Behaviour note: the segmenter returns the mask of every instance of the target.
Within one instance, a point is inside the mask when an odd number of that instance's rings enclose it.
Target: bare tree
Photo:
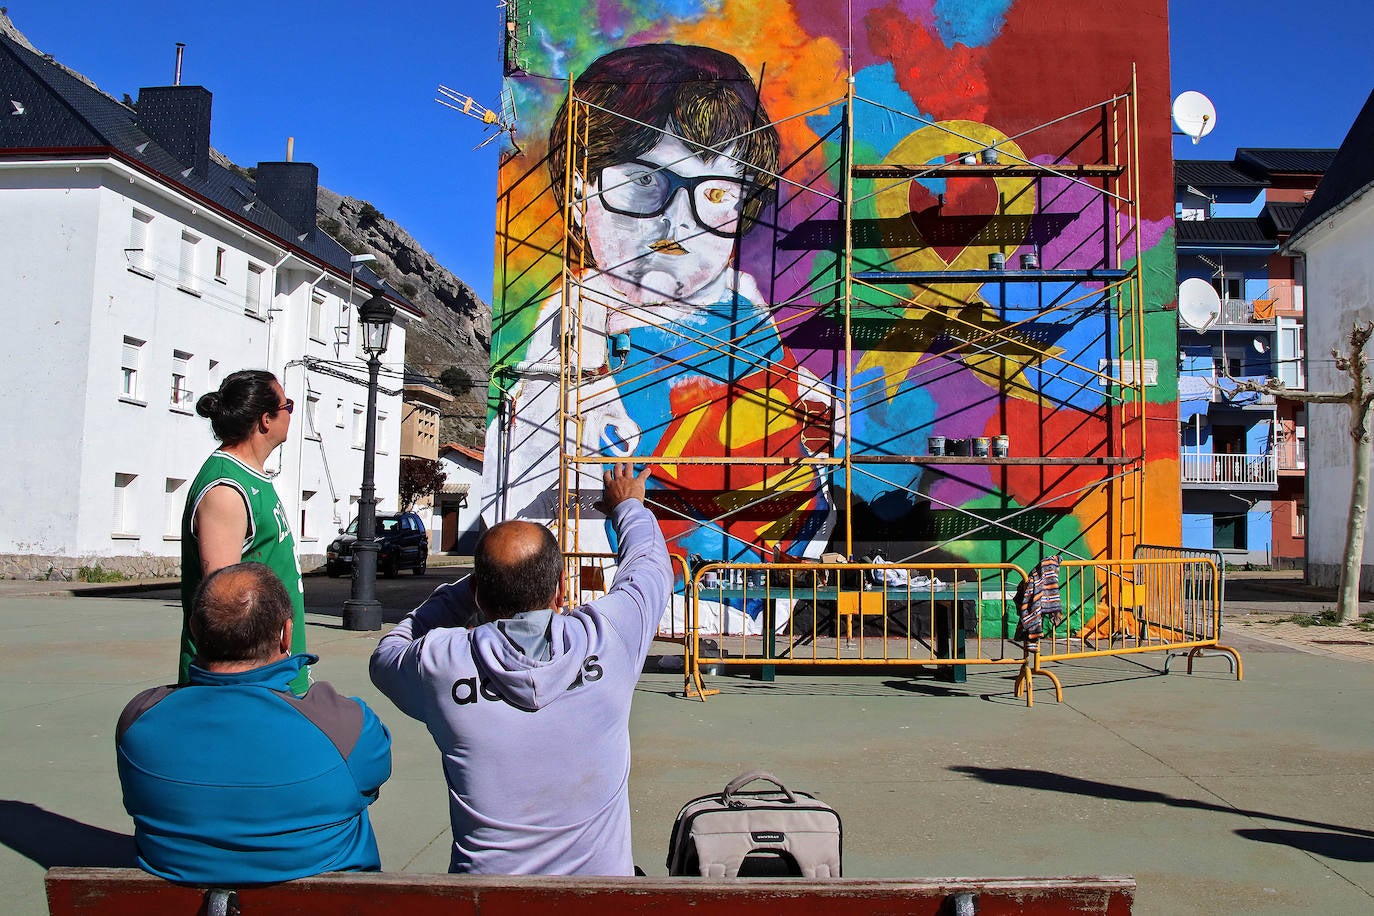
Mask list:
[[[442,462],[432,459],[416,457],[402,457],[400,464],[398,486],[398,501],[404,511],[412,511],[419,502],[425,499],[432,498],[445,481],[446,475]]]
[[[1331,352],[1337,369],[1350,377],[1349,391],[1312,391],[1288,388],[1281,380],[1271,378],[1262,383],[1249,380],[1234,380],[1236,390],[1258,392],[1305,403],[1345,404],[1350,410],[1349,428],[1353,453],[1351,499],[1347,521],[1345,546],[1340,576],[1337,612],[1340,623],[1353,623],[1359,619],[1359,590],[1361,563],[1367,527],[1371,449],[1370,415],[1374,400],[1374,386],[1368,374],[1368,361],[1364,349],[1374,332],[1374,321],[1362,323],[1356,321],[1349,332],[1347,354],[1334,347]]]

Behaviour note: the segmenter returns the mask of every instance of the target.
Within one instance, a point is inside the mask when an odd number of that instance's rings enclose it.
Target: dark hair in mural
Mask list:
[[[747,233],[757,219],[779,163],[779,138],[761,103],[754,81],[741,63],[730,54],[708,47],[668,44],[649,44],[617,49],[598,58],[574,82],[576,98],[587,103],[585,167],[589,176],[608,166],[624,163],[649,151],[663,139],[665,130],[675,135],[704,161],[724,153],[742,162],[760,191],[746,206],[740,222],[740,235]],[[564,201],[568,112],[566,98],[555,117],[549,135],[549,165],[555,200]]]

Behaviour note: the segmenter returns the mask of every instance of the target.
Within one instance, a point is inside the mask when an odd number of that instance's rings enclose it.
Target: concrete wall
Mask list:
[[[1374,241],[1374,194],[1367,191],[1362,197],[1305,233],[1299,244],[1306,257],[1307,291],[1307,349],[1310,354],[1328,354],[1332,347],[1348,352],[1348,335],[1353,323],[1374,320]],[[1307,580],[1318,585],[1337,585],[1342,561],[1353,465],[1352,442],[1348,432],[1349,412],[1345,406],[1316,404],[1308,406],[1308,491]],[[1317,358],[1308,363],[1308,390],[1337,391],[1349,390],[1349,378],[1338,371],[1329,359]],[[1374,536],[1365,542],[1361,573],[1361,588],[1374,589]]]
[[[72,262],[89,262],[94,256],[101,189],[97,171],[75,172],[67,168],[62,190],[52,190],[42,172],[9,168],[0,171],[0,297],[6,304],[6,323],[0,361],[0,419],[8,442],[0,459],[6,484],[0,491],[0,554],[21,552],[48,555],[73,549],[81,499],[82,451],[72,447],[87,417],[86,367],[92,344],[90,316],[94,294],[91,272],[69,269]]]

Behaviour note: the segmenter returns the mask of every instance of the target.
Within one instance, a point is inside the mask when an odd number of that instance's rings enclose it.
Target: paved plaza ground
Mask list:
[[[735,676],[710,680],[722,692],[704,703],[682,699],[681,675],[645,673],[634,702],[631,794],[636,860],[649,874],[663,874],[668,830],[684,800],[718,788],[739,771],[760,766],[832,803],[845,820],[845,874],[856,877],[1130,874],[1138,880],[1137,913],[1370,912],[1374,902],[1374,634],[1355,628],[1302,627],[1289,619],[1331,606],[1330,595],[1305,589],[1293,574],[1256,574],[1229,582],[1225,641],[1243,651],[1246,679],[1237,684],[1222,657],[1201,660],[1190,678],[1178,661],[1165,676],[1162,656],[1091,660],[1057,667],[1067,691],[1062,705],[1041,685],[1033,710],[1012,697],[1011,673],[972,670],[965,685],[901,675],[785,675],[772,684]],[[170,588],[108,594],[47,583],[0,582],[0,625],[6,633],[0,669],[0,872],[6,914],[43,913],[42,869],[53,864],[130,864],[132,826],[122,809],[114,763],[113,728],[120,709],[135,692],[168,681],[175,658],[180,608]],[[332,583],[311,578],[307,583],[309,643],[323,658],[316,675],[372,704],[393,731],[394,773],[372,810],[386,870],[443,872],[449,843],[445,790],[436,752],[423,726],[400,715],[368,682],[365,662],[378,636],[341,630]],[[437,573],[381,585],[391,620],[442,577]]]

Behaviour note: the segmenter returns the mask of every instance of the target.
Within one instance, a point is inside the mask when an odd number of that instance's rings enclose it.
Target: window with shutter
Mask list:
[[[263,317],[263,284],[264,268],[258,265],[250,264],[248,268],[245,298],[245,312],[254,316]]]
[[[317,491],[302,491],[300,513],[300,535],[302,541],[312,541],[317,539],[318,535],[311,519],[310,507]]]
[[[133,399],[138,399],[140,395],[140,366],[142,350],[145,341],[126,336],[123,339],[121,362],[121,385],[120,392],[122,396]]]
[[[171,387],[170,403],[173,408],[189,409],[192,401],[192,393],[188,386],[189,366],[192,354],[186,352],[174,350],[172,360]]]
[[[316,341],[323,342],[323,331],[324,295],[320,293],[312,293],[309,316],[309,336]]]
[[[306,437],[319,440],[319,396],[315,394],[307,394],[305,417],[306,421]]]
[[[181,239],[178,280],[179,287],[186,291],[193,292],[197,291],[196,274],[196,249],[199,238],[190,232],[182,232]]]
[[[181,520],[184,509],[186,479],[166,478],[165,485],[165,502],[164,539],[173,540],[179,540],[181,533]]]
[[[115,480],[113,505],[112,534],[119,536],[136,536],[137,527],[136,504],[133,497],[134,485],[137,475],[125,473],[115,473]]]
[[[150,214],[134,209],[131,214],[129,239],[125,254],[129,268],[139,272],[146,272],[150,269],[151,261],[148,249],[150,241],[150,225],[153,218]]]

